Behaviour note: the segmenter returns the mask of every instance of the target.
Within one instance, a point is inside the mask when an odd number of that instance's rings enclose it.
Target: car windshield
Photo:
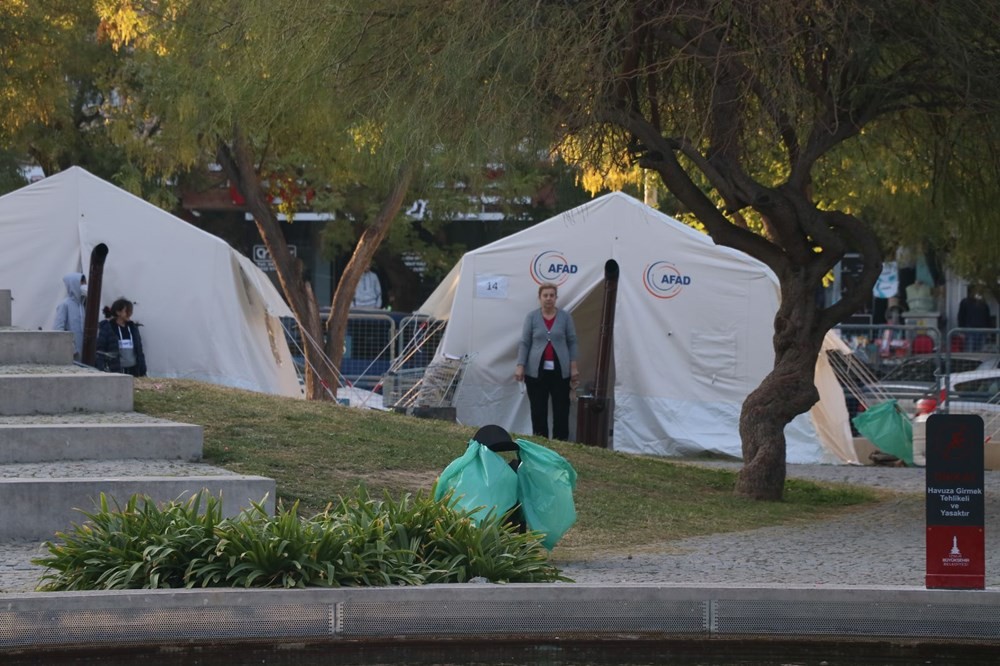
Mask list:
[[[994,375],[955,383],[950,392],[950,396],[954,399],[960,399],[980,401],[992,401],[1000,391],[1000,377]]]
[[[883,375],[882,381],[889,381],[898,382],[902,381],[934,383],[937,377],[945,372],[945,359],[937,356],[931,356],[913,357],[905,359]],[[950,360],[950,373],[956,373],[982,369],[984,362],[983,358],[952,356]]]
[[[906,359],[901,363],[887,372],[882,379],[884,381],[907,381],[934,382],[939,366],[937,357],[924,357],[922,358],[912,358]]]

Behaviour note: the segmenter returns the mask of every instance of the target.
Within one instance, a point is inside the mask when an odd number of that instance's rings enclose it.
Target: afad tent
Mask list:
[[[544,281],[559,285],[559,306],[573,313],[579,338],[582,386],[594,378],[606,261],[615,259],[620,269],[613,339],[613,449],[626,452],[672,456],[711,452],[742,457],[738,421],[743,400],[771,370],[773,319],[780,299],[777,278],[763,264],[738,251],[713,244],[711,238],[623,194],[615,192],[464,255],[419,311],[449,321],[435,360],[467,358],[455,398],[458,420],[467,425],[497,424],[512,432],[531,433],[528,401],[513,378],[518,340],[524,315],[537,306],[537,287]],[[809,414],[798,417],[786,428],[788,462],[851,462],[855,458],[843,392],[823,356],[816,367],[822,402]]]
[[[220,239],[98,178],[77,166],[0,197],[0,287],[13,290],[12,324],[17,328],[52,329],[57,304],[66,296],[62,276],[73,271],[88,273],[92,249],[102,242],[109,247],[103,278],[102,306],[122,296],[136,302],[133,318],[141,324],[149,376],[191,379],[267,393],[300,397],[302,393],[279,318],[292,314],[268,278],[249,260]]]

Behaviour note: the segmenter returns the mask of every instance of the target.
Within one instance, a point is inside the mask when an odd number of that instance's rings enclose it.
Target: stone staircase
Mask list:
[[[133,411],[133,377],[106,373],[72,363],[72,334],[63,332],[18,330],[11,327],[11,291],[0,289],[0,508],[0,541],[52,539],[56,533],[86,520],[79,510],[91,511],[101,492],[123,504],[131,494],[142,493],[158,501],[182,499],[204,489],[219,497],[221,493],[224,515],[234,515],[251,502],[264,500],[268,511],[274,511],[275,482],[269,478],[241,475],[200,463],[202,452],[202,428],[149,417]]]

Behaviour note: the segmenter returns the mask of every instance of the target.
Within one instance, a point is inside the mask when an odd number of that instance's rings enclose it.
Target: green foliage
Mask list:
[[[43,589],[58,590],[80,590],[184,587],[189,566],[211,555],[216,539],[215,531],[221,522],[221,501],[200,492],[185,502],[173,501],[159,508],[150,498],[134,495],[122,507],[116,503],[112,506],[102,492],[96,511],[84,513],[88,521],[74,526],[71,531],[58,534],[63,543],[46,543],[50,555],[35,562],[50,568],[43,578]]]
[[[87,521],[58,536],[62,542],[45,544],[50,554],[33,561],[47,568],[40,588],[48,591],[217,587],[274,587],[283,588],[408,585],[466,582],[479,576],[493,582],[546,582],[565,580],[548,560],[539,534],[519,534],[501,516],[491,515],[473,524],[466,512],[457,510],[450,501],[436,502],[426,493],[376,500],[362,490],[310,519],[299,517],[297,502],[271,516],[259,502],[232,519],[222,519],[220,500],[203,491],[184,502],[175,501],[159,506],[148,497],[133,495],[124,506],[111,505],[102,493],[97,510],[85,513]]]
[[[322,514],[329,503],[336,507],[363,487],[374,497],[387,492],[394,496],[415,495],[430,489],[443,469],[463,452],[476,429],[443,421],[413,418],[391,412],[347,408],[328,402],[314,402],[259,394],[191,381],[144,378],[136,381],[136,410],[150,415],[204,426],[204,460],[238,473],[262,475],[276,479],[278,499],[286,505],[298,502],[304,514]],[[687,537],[827,518],[855,506],[869,505],[880,498],[868,489],[787,481],[789,491],[783,502],[749,502],[733,497],[734,472],[683,465],[667,459],[629,455],[577,444],[547,440],[540,442],[568,459],[579,474],[574,496],[578,521],[551,553],[556,560],[630,550]]]
[[[840,146],[817,164],[817,189],[820,205],[825,208],[840,208],[870,222],[878,233],[884,249],[891,255],[899,246],[936,252],[957,275],[991,284],[1000,279],[1000,224],[995,223],[994,190],[1000,179],[1000,134],[995,126],[969,120],[957,120],[945,137],[920,120],[911,118],[906,125],[876,123],[851,143]]]
[[[0,195],[13,191],[28,184],[20,169],[20,164],[22,161],[17,155],[9,151],[0,150]]]
[[[122,136],[137,144],[148,142],[157,124],[150,118],[131,118],[127,125],[118,125],[113,121],[127,112],[136,86],[127,53],[116,52],[104,37],[94,3],[75,0],[9,0],[0,4],[0,62],[5,63],[0,74],[0,98],[5,112],[0,116],[0,193],[12,189],[20,183],[8,176],[10,164],[34,164],[49,175],[76,165],[167,208],[174,203],[163,179],[150,176],[130,163]]]
[[[444,96],[446,86],[467,90],[466,72],[451,70],[452,61],[493,68],[493,76],[479,76],[494,105],[495,124],[510,126],[533,122],[538,136],[548,129],[564,138],[558,144],[562,155],[582,168],[588,191],[640,182],[639,157],[670,152],[678,161],[668,186],[684,194],[663,209],[678,217],[699,209],[687,181],[734,226],[761,232],[775,211],[753,209],[768,198],[764,188],[796,187],[821,211],[840,210],[856,216],[877,233],[886,251],[902,245],[938,250],[959,273],[995,283],[1000,259],[1000,230],[994,210],[1000,174],[999,15],[980,0],[958,0],[940,5],[913,0],[751,3],[683,1],[641,5],[604,0],[567,3],[470,2],[449,3],[453,23],[447,44],[423,52],[434,66],[415,68],[404,99],[408,102],[427,91]],[[800,229],[802,236],[839,255],[841,241],[853,252],[851,236],[823,244],[817,237],[824,229]],[[732,233],[712,233],[727,245]],[[658,133],[664,141],[653,147],[650,135]],[[665,171],[652,157],[643,164]],[[781,245],[772,229],[768,239]],[[640,143],[636,132],[649,130]],[[741,248],[754,254],[755,243]]]

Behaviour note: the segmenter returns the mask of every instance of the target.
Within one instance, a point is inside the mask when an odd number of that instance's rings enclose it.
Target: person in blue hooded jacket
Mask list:
[[[85,319],[86,278],[81,272],[67,273],[63,278],[67,293],[66,298],[57,305],[54,325],[54,329],[60,331],[68,331],[74,333],[74,360],[80,360],[82,352],[84,323]]]

